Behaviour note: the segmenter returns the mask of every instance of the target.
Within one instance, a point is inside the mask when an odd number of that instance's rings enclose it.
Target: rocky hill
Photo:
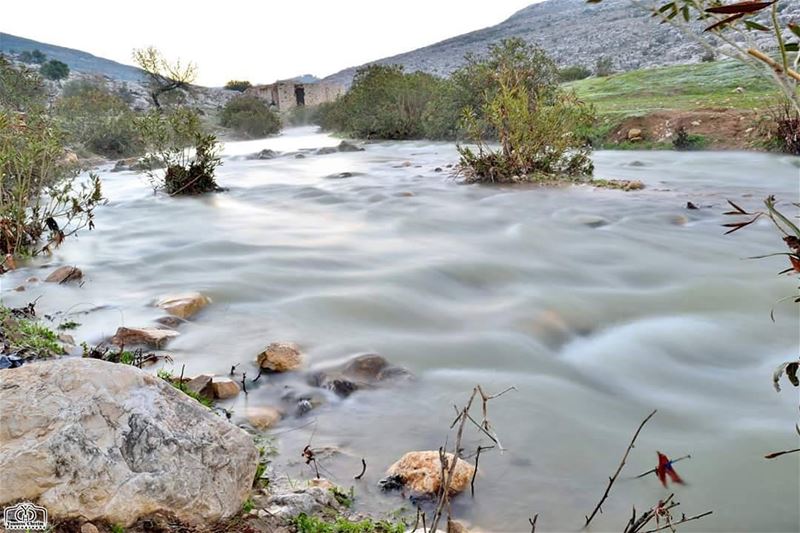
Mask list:
[[[584,0],[548,0],[522,9],[500,24],[451,38],[416,50],[375,61],[384,64],[401,64],[409,71],[423,71],[444,77],[462,64],[466,53],[483,53],[489,44],[505,38],[519,37],[542,46],[561,66],[580,65],[592,68],[600,57],[612,56],[615,69],[625,71],[665,65],[698,62],[705,51],[700,45],[688,40],[677,30],[652,18],[649,12],[633,6],[630,0],[605,0],[599,4],[589,4]],[[800,19],[800,1],[782,3],[781,19]],[[328,76],[325,80],[349,85],[357,67],[352,67]]]

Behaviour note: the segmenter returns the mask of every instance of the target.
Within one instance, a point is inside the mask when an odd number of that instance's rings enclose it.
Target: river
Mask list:
[[[734,235],[723,236],[727,198],[747,208],[758,208],[766,194],[797,202],[800,159],[755,153],[599,151],[594,156],[597,177],[641,179],[647,189],[625,192],[579,187],[553,188],[462,185],[448,173],[457,156],[452,144],[423,142],[372,142],[361,152],[248,161],[244,156],[268,148],[285,153],[339,143],[311,128],[295,128],[271,139],[227,144],[218,180],[229,191],[190,199],[154,195],[142,175],[101,169],[108,205],[96,210],[96,231],[80,233],[53,254],[0,278],[5,305],[17,306],[37,298],[40,314],[68,311],[80,325],[73,336],[97,343],[121,326],[151,325],[160,314],[151,304],[157,296],[197,289],[214,300],[169,346],[177,370],[226,374],[234,363],[254,377],[256,354],[271,341],[295,341],[304,349],[311,369],[342,362],[354,354],[376,352],[414,373],[416,381],[335,398],[301,418],[287,417],[275,430],[279,466],[297,479],[314,475],[299,458],[304,445],[337,447],[341,453],[319,461],[325,475],[346,487],[355,486],[356,509],[389,511],[410,505],[398,494],[382,494],[377,485],[386,467],[408,450],[437,449],[444,442],[455,404],[463,404],[475,383],[492,392],[517,388],[490,403],[490,417],[506,451],[482,454],[474,499],[466,492],[454,500],[454,515],[485,531],[529,531],[528,518],[538,512],[542,531],[577,531],[599,499],[638,424],[653,409],[659,410],[641,436],[592,531],[622,530],[632,507],[647,509],[667,494],[654,476],[628,479],[655,466],[657,449],[673,457],[692,454],[675,467],[688,484],[673,488],[687,516],[713,509],[714,515],[687,525],[685,531],[798,531],[798,454],[767,461],[764,453],[796,447],[797,391],[786,383],[780,395],[771,388],[773,367],[798,355],[798,305],[777,300],[796,291],[796,280],[775,274],[788,266],[784,258],[746,260],[784,247],[766,219]],[[248,404],[274,403],[286,386],[298,386],[296,376],[264,378],[226,406],[238,417]],[[31,284],[24,293],[11,290],[30,276],[42,277],[61,263],[78,265],[86,274],[83,287]],[[353,481],[363,456],[369,466],[363,480]],[[465,441],[470,454],[478,442],[472,434]],[[686,210],[688,200],[701,209]]]

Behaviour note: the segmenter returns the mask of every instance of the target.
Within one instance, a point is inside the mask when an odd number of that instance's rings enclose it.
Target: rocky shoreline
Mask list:
[[[0,472],[0,506],[30,501],[47,509],[55,531],[197,531],[315,531],[328,521],[341,520],[370,527],[362,531],[404,531],[408,523],[383,521],[352,511],[352,493],[319,476],[315,451],[309,446],[303,452],[304,460],[318,471],[307,483],[294,481],[274,469],[269,448],[261,445],[277,422],[290,416],[299,419],[326,401],[326,393],[343,399],[354,393],[413,380],[413,374],[376,354],[357,355],[335,367],[309,370],[303,349],[293,342],[272,342],[253,358],[253,369],[231,369],[230,375],[175,376],[161,370],[155,375],[155,364],[170,356],[163,351],[183,325],[213,302],[198,291],[161,296],[151,304],[166,313],[152,325],[118,328],[115,334],[97,346],[83,344],[82,358],[71,336],[58,337],[66,355],[58,356],[11,352],[11,340],[2,344],[9,366],[0,371],[0,404],[5,412],[0,425]],[[386,469],[385,489],[399,488],[416,498],[429,498],[441,490],[442,476],[439,451],[409,452]],[[285,388],[277,404],[257,403],[234,415],[213,402],[234,398],[280,374],[296,373],[308,388]],[[79,284],[83,282],[83,272],[67,264],[52,271],[44,280],[51,284]],[[462,459],[449,491],[456,494],[468,486],[475,468]],[[35,316],[34,304],[30,304],[28,318]]]

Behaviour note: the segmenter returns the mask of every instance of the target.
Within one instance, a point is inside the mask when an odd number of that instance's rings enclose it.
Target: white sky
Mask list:
[[[77,49],[124,63],[131,64],[131,51],[134,47],[157,46],[167,57],[191,60],[199,65],[199,85],[221,85],[231,79],[244,79],[258,84],[308,73],[323,77],[341,69],[410,50],[460,34],[499,23],[518,10],[540,0],[429,0],[359,1],[355,0],[213,1],[141,0],[119,3],[109,0],[38,0],[34,2],[4,1],[0,18],[0,31],[48,43]]]

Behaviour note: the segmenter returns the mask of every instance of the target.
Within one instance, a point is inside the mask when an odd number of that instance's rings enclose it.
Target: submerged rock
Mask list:
[[[251,406],[246,409],[245,415],[250,425],[259,430],[263,431],[271,427],[281,420],[282,416],[281,411],[273,407],[267,406]]]
[[[186,523],[203,525],[235,515],[250,492],[259,455],[250,436],[157,377],[132,366],[80,358],[68,358],[5,370],[0,402],[5,410],[0,425],[0,469],[3,479],[0,489],[0,506],[19,500],[38,501],[52,516],[129,525],[144,515],[165,512]]]
[[[110,342],[118,346],[146,346],[158,349],[162,347],[171,339],[178,336],[179,332],[168,329],[148,328],[135,328],[119,327]]]
[[[213,376],[209,375],[201,375],[191,379],[184,384],[184,388],[188,391],[206,398],[209,399],[214,399],[214,389],[212,384]]]
[[[185,293],[170,295],[162,298],[157,301],[155,305],[172,315],[182,319],[187,319],[194,315],[206,306],[212,301],[207,297],[198,292],[193,291]]]
[[[442,481],[442,466],[439,451],[416,451],[406,453],[402,458],[388,468],[387,473],[388,477],[380,483],[386,489],[392,489],[398,482],[403,488],[412,492],[416,495],[436,495],[440,489]],[[475,471],[475,466],[460,458],[457,463],[449,489],[451,494],[457,494],[468,487]],[[446,452],[445,457],[448,463],[448,469],[454,456]]]
[[[266,510],[269,514],[284,519],[290,519],[304,513],[309,516],[325,510],[338,510],[339,504],[331,491],[326,488],[320,487],[307,487],[309,488],[287,492],[281,492],[269,498]]]
[[[370,388],[391,380],[402,379],[408,379],[412,377],[411,373],[403,368],[391,365],[385,358],[377,354],[365,354],[354,357],[339,367],[315,372],[309,376],[309,384],[314,386],[328,389],[340,396],[345,397],[360,389]]]
[[[250,155],[247,159],[263,160],[267,160],[275,158],[281,154],[279,152],[269,149],[264,149],[259,152]]]
[[[238,395],[241,389],[238,383],[226,377],[214,377],[211,381],[211,385],[213,392],[214,399],[227,399],[235,397]]]
[[[364,151],[364,148],[359,147],[347,141],[344,140],[340,142],[337,148],[339,152],[355,152]]]
[[[274,372],[285,372],[299,369],[302,366],[304,358],[297,345],[293,343],[287,343],[277,342],[271,344],[261,353],[257,357],[257,362],[260,368]]]
[[[79,282],[83,279],[83,273],[79,268],[72,266],[63,266],[58,268],[48,275],[45,279],[46,282],[64,284],[62,283]]]

